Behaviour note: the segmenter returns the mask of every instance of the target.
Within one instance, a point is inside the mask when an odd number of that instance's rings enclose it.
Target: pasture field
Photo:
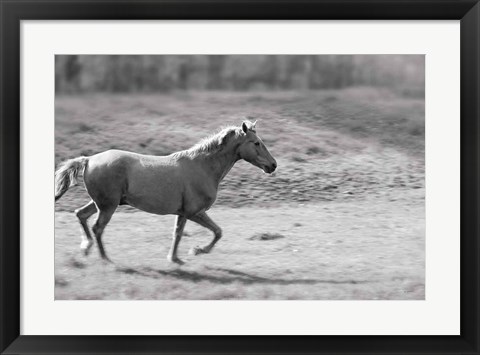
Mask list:
[[[166,260],[175,216],[155,216],[122,205],[118,208],[104,234],[105,247],[114,264],[106,265],[101,261],[95,245],[90,256],[84,257],[79,250],[81,227],[72,211],[89,201],[83,186],[73,187],[55,205],[55,299],[329,299],[425,299],[424,98],[406,97],[387,90],[355,88],[335,91],[248,93],[206,92],[173,92],[169,94],[92,94],[56,97],[56,164],[66,159],[114,148],[149,154],[166,154],[189,147],[223,125],[240,124],[244,118],[258,119],[258,133],[278,162],[278,170],[271,176],[245,162],[238,162],[221,184],[217,200],[208,214],[223,228],[224,236],[210,255],[188,256],[190,247],[203,244],[212,237],[209,231],[188,221],[178,256],[187,262],[184,266],[170,265]]]

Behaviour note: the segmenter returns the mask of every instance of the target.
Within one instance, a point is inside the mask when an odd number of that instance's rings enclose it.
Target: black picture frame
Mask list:
[[[1,62],[1,118],[0,122],[1,142],[0,150],[1,162],[0,186],[1,202],[0,224],[1,228],[1,268],[0,272],[1,292],[0,312],[1,316],[0,349],[2,354],[101,354],[106,353],[131,354],[172,354],[203,353],[207,354],[328,353],[399,353],[478,354],[480,350],[479,303],[479,226],[478,212],[479,190],[479,126],[480,4],[473,0],[355,0],[276,0],[197,0],[84,1],[74,0],[53,1],[49,0],[0,0],[1,32],[0,52]],[[20,158],[20,24],[22,20],[98,20],[193,19],[215,20],[220,19],[250,19],[281,20],[324,19],[395,20],[400,19],[443,20],[454,19],[461,22],[461,335],[455,336],[201,336],[20,336]]]

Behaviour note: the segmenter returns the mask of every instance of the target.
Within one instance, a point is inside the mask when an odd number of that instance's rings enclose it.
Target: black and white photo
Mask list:
[[[336,55],[55,55],[55,300],[425,300],[425,55]]]

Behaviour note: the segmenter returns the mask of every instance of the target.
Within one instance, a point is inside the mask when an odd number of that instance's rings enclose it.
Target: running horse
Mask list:
[[[130,205],[143,211],[159,215],[173,214],[177,216],[170,250],[167,257],[169,261],[180,264],[184,263],[177,256],[178,247],[187,220],[191,220],[212,231],[214,236],[210,243],[202,247],[195,247],[189,252],[195,255],[210,252],[222,236],[222,230],[206,213],[216,199],[219,184],[238,160],[242,159],[260,168],[266,173],[273,173],[278,165],[256,132],[256,122],[244,121],[240,127],[232,126],[226,128],[188,149],[165,156],[144,155],[120,150],[110,150],[87,157],[83,156],[65,161],[55,172],[55,200],[57,201],[68,189],[76,184],[78,175],[83,172],[84,185],[92,201],[75,211],[84,232],[80,247],[87,256],[94,242],[87,223],[88,218],[98,211],[98,215],[92,229],[101,256],[104,260],[109,261],[102,242],[102,234],[118,205]]]

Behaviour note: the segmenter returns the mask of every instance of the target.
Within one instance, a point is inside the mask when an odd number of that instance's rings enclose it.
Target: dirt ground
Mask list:
[[[178,255],[187,262],[184,266],[169,265],[166,260],[174,221],[174,216],[155,216],[124,206],[119,207],[105,232],[105,247],[115,265],[104,265],[95,251],[86,258],[80,252],[80,227],[72,211],[88,201],[88,196],[82,186],[72,188],[56,203],[55,240],[55,299],[404,299],[425,299],[425,266],[424,99],[404,97],[386,90],[358,88],[338,91],[249,93],[200,92],[176,92],[166,95],[97,95],[57,96],[56,101],[56,162],[113,148],[149,154],[166,154],[189,147],[205,136],[225,125],[238,124],[245,118],[258,119],[258,132],[278,163],[278,170],[272,177],[245,162],[238,162],[220,186],[217,200],[209,214],[224,229],[224,237],[210,255],[188,256],[188,250],[209,240],[211,233],[189,221]]]

